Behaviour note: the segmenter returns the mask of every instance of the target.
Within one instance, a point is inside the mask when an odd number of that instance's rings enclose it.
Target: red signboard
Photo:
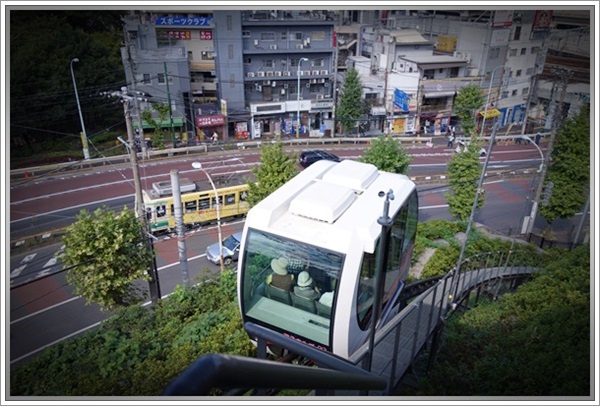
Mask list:
[[[200,41],[201,40],[212,40],[212,30],[199,30]]]
[[[225,124],[225,117],[222,115],[214,115],[210,116],[197,116],[195,120],[196,122],[196,127],[211,127],[223,125]]]
[[[171,30],[167,32],[167,35],[171,38],[189,40],[191,39],[191,33],[192,32],[188,31]]]

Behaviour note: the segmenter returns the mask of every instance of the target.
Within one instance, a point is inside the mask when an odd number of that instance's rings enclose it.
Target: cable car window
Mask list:
[[[387,246],[385,250],[387,257],[383,276],[383,283],[378,290],[381,295],[381,311],[380,316],[388,316],[393,315],[392,310],[397,305],[396,300],[408,275],[416,233],[418,214],[418,206],[417,195],[414,191],[394,217]],[[377,264],[376,260],[380,242],[378,240],[374,254],[364,253],[360,279],[358,286],[357,314],[359,327],[364,330],[369,326],[371,320],[373,300],[377,291],[373,285]]]
[[[322,345],[326,349],[330,344],[333,308],[335,309],[337,295],[336,291],[345,256],[339,253],[254,229],[249,229],[245,245],[244,260],[241,268],[242,276],[242,302],[244,315],[258,323],[302,340]],[[291,283],[284,283],[291,278]]]

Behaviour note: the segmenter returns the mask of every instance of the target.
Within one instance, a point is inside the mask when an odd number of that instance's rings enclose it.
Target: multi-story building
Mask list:
[[[330,134],[333,127],[334,21],[329,12],[262,10],[258,11],[224,10],[203,12],[135,12],[125,18],[126,46],[121,50],[128,81],[140,90],[152,95],[151,101],[168,103],[170,107],[169,119],[163,125],[168,128],[174,121],[176,127],[200,138],[216,132],[223,138],[255,138],[264,135],[295,135],[298,112],[301,117],[300,134],[318,136]],[[149,103],[142,103],[141,110],[150,108]]]
[[[220,97],[227,103],[229,131],[237,134],[246,127],[254,139],[263,135],[296,135],[297,114],[301,114],[299,134],[313,136],[330,135],[333,128],[334,25],[333,17],[326,11],[274,10],[244,11],[227,10],[214,11],[216,26],[215,44]]]

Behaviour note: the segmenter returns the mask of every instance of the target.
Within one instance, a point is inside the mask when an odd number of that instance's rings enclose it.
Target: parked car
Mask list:
[[[242,232],[238,232],[229,236],[222,241],[222,249],[223,261],[225,265],[229,265],[232,261],[236,261],[238,260],[241,241],[242,236]],[[219,247],[219,243],[217,242],[207,247],[206,252],[206,258],[211,262],[217,265],[220,265]]]
[[[342,160],[339,157],[333,154],[320,150],[313,150],[307,151],[302,152],[298,159],[300,165],[304,168],[306,168],[315,162],[324,159],[339,162]]]

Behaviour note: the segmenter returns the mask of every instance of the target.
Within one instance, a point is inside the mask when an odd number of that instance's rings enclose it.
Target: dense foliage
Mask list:
[[[136,216],[134,211],[124,208],[119,214],[105,207],[96,209],[93,213],[83,210],[78,214],[75,222],[68,226],[62,240],[65,247],[59,255],[63,265],[63,269],[68,270],[67,281],[75,287],[74,294],[83,296],[87,303],[97,303],[104,309],[112,310],[117,307],[129,305],[143,299],[142,291],[134,281],[149,280],[148,270],[154,253],[143,241],[142,224]]]
[[[347,70],[345,79],[340,93],[339,102],[336,112],[337,119],[343,128],[342,132],[349,132],[356,125],[357,121],[363,113],[362,86],[360,78],[356,69],[351,68]]]
[[[434,369],[428,378],[424,380],[415,395],[472,396],[589,396],[593,389],[590,374],[592,366],[590,346],[590,257],[589,246],[583,246],[571,252],[556,252],[543,271],[535,275],[532,281],[520,286],[516,293],[501,296],[498,302],[485,302],[459,317],[451,318],[445,330],[445,338]]]
[[[185,288],[178,286],[172,294],[150,309],[135,305],[121,310],[98,328],[50,347],[32,361],[11,369],[10,396],[158,396],[170,382],[198,358],[206,353],[220,353],[253,356],[255,350],[243,329],[236,300],[236,277],[234,272],[226,271],[216,281]]]
[[[248,180],[249,189],[247,199],[251,208],[288,181],[298,173],[295,156],[286,154],[283,150],[283,144],[278,141],[270,144],[266,144],[261,147],[261,152],[260,165],[253,168],[252,171],[255,177],[256,181]]]
[[[120,128],[125,131],[122,105],[98,96],[99,92],[119,88],[124,85],[125,78],[120,51],[123,36],[121,17],[122,11],[32,10],[10,10],[10,126],[11,157],[25,157],[37,153],[57,150],[57,145],[64,151],[77,151],[75,158],[83,158],[80,135],[81,127],[72,79],[75,76],[86,132],[90,141],[90,155],[94,157],[95,136],[108,129]],[[78,58],[79,62],[70,63],[73,58]]]
[[[588,197],[590,189],[590,110],[584,107],[577,116],[565,122],[557,133],[552,151],[545,181],[552,182],[553,186],[548,205],[541,205],[539,210],[541,215],[550,223],[559,218],[569,218],[580,210]]]
[[[370,145],[364,150],[363,154],[359,159],[359,161],[373,164],[380,170],[394,173],[405,174],[409,173],[409,165],[413,157],[409,155],[406,149],[396,140],[388,136],[380,136],[371,141]]]
[[[426,279],[447,274],[451,270],[456,268],[462,244],[456,237],[457,233],[466,231],[466,223],[458,222],[452,222],[445,220],[434,220],[424,223],[419,223],[414,256],[418,256],[424,247],[434,247],[436,250],[421,271],[421,279]],[[471,229],[464,255],[465,259],[480,253],[491,252],[505,252],[512,251],[512,255],[517,255],[525,259],[526,263],[534,262],[542,265],[546,260],[543,254],[539,252],[536,246],[532,244],[526,244],[522,242],[489,237],[476,229]]]

